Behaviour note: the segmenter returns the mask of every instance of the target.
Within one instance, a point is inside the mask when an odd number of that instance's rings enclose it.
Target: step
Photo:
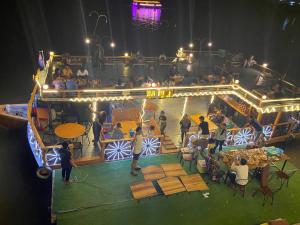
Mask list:
[[[173,153],[177,153],[178,151],[177,147],[176,149],[168,149],[162,148],[162,149],[161,153],[164,154]]]

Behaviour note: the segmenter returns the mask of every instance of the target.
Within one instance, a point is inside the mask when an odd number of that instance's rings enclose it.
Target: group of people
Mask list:
[[[83,64],[78,70],[76,76],[73,73],[72,69],[67,65],[65,65],[62,70],[60,68],[56,68],[54,73],[53,75],[53,79],[52,83],[53,87],[57,90],[74,90],[85,87],[88,85],[88,76],[89,74],[87,69],[86,69]]]

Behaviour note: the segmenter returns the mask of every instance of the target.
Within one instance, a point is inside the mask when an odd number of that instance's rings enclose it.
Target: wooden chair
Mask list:
[[[281,183],[280,190],[286,181],[286,185],[288,188],[289,181],[292,176],[297,172],[297,169],[293,169],[295,170],[290,170],[284,171],[280,170],[275,172],[278,179],[280,179]]]
[[[252,195],[253,197],[259,192],[263,194],[264,198],[264,200],[262,204],[264,206],[268,198],[271,198],[271,205],[273,204],[274,200],[274,196],[275,194],[279,189],[275,191],[270,188],[268,184],[270,170],[270,166],[268,165],[263,168],[262,176],[261,174],[260,186]]]
[[[198,155],[197,153],[182,153],[180,161],[180,162],[184,167],[184,163],[185,161],[189,162],[189,169],[191,172],[191,167],[193,162],[194,162],[196,166],[197,163]]]
[[[247,185],[248,185],[249,181],[248,179],[238,179],[240,180],[247,181],[247,183],[248,184],[243,185],[236,183],[234,185],[234,196],[236,195],[238,191],[240,191],[242,195],[243,199],[244,198],[246,190]]]
[[[79,150],[80,152],[81,158],[83,155],[83,146],[81,142],[76,142],[78,141],[70,143],[73,145],[72,148],[73,154],[75,150]]]

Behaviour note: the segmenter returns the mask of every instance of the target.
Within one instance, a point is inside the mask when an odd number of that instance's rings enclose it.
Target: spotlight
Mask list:
[[[125,57],[128,57],[129,55],[126,51],[124,54]]]
[[[193,57],[193,53],[190,53],[189,56],[191,59]]]
[[[43,87],[44,91],[45,90],[49,89],[49,85],[48,84],[44,84]]]
[[[266,100],[264,99],[267,99],[267,97],[268,96],[264,95],[263,94],[262,99]]]
[[[179,50],[182,51],[183,51],[183,47],[180,47]]]
[[[151,82],[151,87],[156,87],[157,85],[154,81],[152,84]]]
[[[111,48],[115,48],[115,43],[113,42],[111,42],[110,45]]]
[[[54,52],[52,51],[50,51],[49,54],[50,56],[54,56]]]
[[[212,47],[213,43],[212,42],[208,42],[207,46],[208,44],[208,47]]]
[[[267,63],[263,63],[262,65],[265,69],[266,67],[267,69],[268,65]]]
[[[86,38],[85,41],[86,44],[90,44],[91,41],[90,38]]]
[[[235,80],[234,82],[235,84],[239,84],[239,80]]]
[[[190,44],[189,42],[189,48],[193,48],[194,46],[195,45],[191,42]]]

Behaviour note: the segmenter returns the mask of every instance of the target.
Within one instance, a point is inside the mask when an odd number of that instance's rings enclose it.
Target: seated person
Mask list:
[[[113,130],[112,134],[112,138],[115,139],[120,139],[124,138],[124,135],[121,129],[122,128],[121,123],[117,123]]]
[[[250,142],[246,147],[246,149],[259,148],[265,147],[266,145],[265,139],[265,135],[262,133],[260,133],[258,138],[257,138],[256,142]]]
[[[224,171],[220,169],[220,164],[217,159],[216,161],[213,151],[209,151],[207,156],[204,157],[206,165],[206,168],[209,175],[209,178],[213,181],[220,182],[220,179],[224,176],[225,172]]]
[[[247,160],[243,158],[239,159],[241,160],[235,159],[231,166],[231,172],[228,172],[228,176],[231,182],[231,184],[246,185],[248,182],[248,176],[249,168],[247,164]]]
[[[62,72],[62,76],[65,78],[71,78],[73,74],[72,69],[67,65],[63,68]]]
[[[83,64],[77,72],[77,77],[80,78],[87,78],[89,74],[87,69],[86,69],[84,65]]]
[[[215,154],[215,150],[216,142],[215,135],[213,132],[210,137],[208,139],[208,144],[207,149],[208,147],[208,152],[212,152],[210,153]]]
[[[147,136],[150,137],[156,136],[155,135],[155,126],[154,125],[150,125],[150,127],[149,127]]]
[[[219,84],[223,85],[228,83],[227,82],[227,81],[225,76],[221,76],[221,80],[220,78]]]
[[[66,89],[69,90],[74,90],[78,89],[78,85],[75,78],[74,77],[70,77],[72,78],[66,80]]]
[[[63,78],[60,76],[59,76],[55,78],[52,83],[55,89],[58,90],[63,90],[67,87],[65,87],[65,82],[64,78]]]

